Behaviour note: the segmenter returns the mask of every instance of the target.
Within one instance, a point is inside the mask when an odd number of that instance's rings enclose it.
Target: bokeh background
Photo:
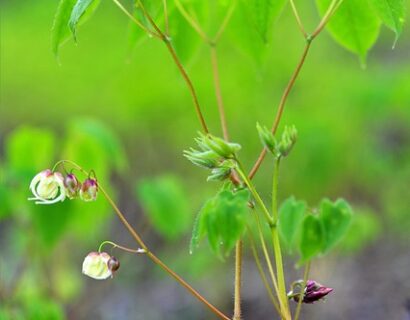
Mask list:
[[[150,38],[130,47],[127,18],[109,1],[103,1],[95,16],[80,29],[78,46],[70,40],[62,47],[58,62],[51,52],[50,31],[57,1],[0,1],[1,10],[0,211],[0,319],[213,319],[213,315],[147,259],[115,251],[123,266],[113,280],[98,282],[81,275],[81,263],[86,253],[96,250],[103,239],[134,247],[134,243],[102,197],[95,203],[68,201],[52,206],[37,206],[27,201],[29,183],[34,174],[54,164],[58,159],[68,158],[96,171],[100,182],[107,187],[127,216],[153,250],[221,309],[229,314],[233,304],[233,260],[221,261],[212,254],[206,242],[191,256],[188,251],[191,226],[201,204],[218,190],[218,183],[206,183],[206,172],[194,167],[182,157],[182,151],[192,145],[199,127],[186,86],[163,45]],[[281,126],[295,123],[300,137],[296,147],[281,169],[280,200],[292,194],[314,207],[324,195],[331,198],[344,197],[354,206],[357,216],[347,237],[333,254],[314,262],[311,277],[336,289],[327,302],[304,307],[303,319],[409,319],[410,277],[410,33],[407,24],[395,50],[391,49],[394,37],[392,31],[382,28],[379,40],[368,56],[366,69],[360,65],[358,58],[339,47],[325,31],[316,41],[288,102]],[[260,149],[255,122],[270,126],[283,90],[297,62],[304,45],[288,6],[276,23],[263,62],[257,62],[230,37],[236,23],[230,24],[218,48],[222,87],[231,139],[242,144],[241,156],[246,166],[250,168]],[[206,119],[212,132],[220,134],[210,63],[209,48],[199,43],[180,53],[197,89]],[[244,319],[275,318],[248,247],[244,249]],[[268,201],[271,163],[267,160],[254,180]],[[304,20],[312,29],[319,19],[313,0],[300,5]],[[302,270],[295,269],[296,256],[286,259],[289,282],[301,277]],[[168,211],[170,218],[164,225],[153,227],[151,211]],[[172,225],[174,211],[185,218],[183,224]]]

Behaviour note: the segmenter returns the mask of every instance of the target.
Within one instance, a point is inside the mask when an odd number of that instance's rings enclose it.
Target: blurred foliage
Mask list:
[[[84,253],[105,237],[112,226],[107,203],[101,199],[93,203],[69,201],[50,207],[36,206],[26,200],[29,195],[28,185],[34,174],[62,158],[73,159],[88,170],[94,169],[100,182],[126,206],[135,200],[135,195],[126,191],[137,183],[146,184],[151,191],[139,198],[148,216],[165,222],[157,231],[162,237],[180,239],[181,243],[160,248],[178,271],[186,271],[197,277],[203,269],[210,275],[224,275],[225,271],[204,250],[188,256],[188,229],[200,204],[217,191],[215,185],[205,184],[205,173],[191,166],[182,156],[199,127],[185,86],[163,45],[149,38],[133,34],[135,30],[110,1],[103,1],[91,20],[78,30],[78,46],[68,39],[56,62],[51,49],[50,31],[57,4],[52,0],[37,1],[1,1],[0,92],[1,97],[0,120],[0,299],[17,285],[7,304],[0,307],[0,319],[64,319],[67,309],[87,294],[79,270],[79,264]],[[379,41],[367,56],[367,69],[361,69],[356,57],[338,47],[326,31],[317,38],[288,102],[281,126],[295,124],[299,132],[298,142],[281,169],[280,199],[286,199],[291,194],[310,203],[318,203],[323,195],[333,198],[340,195],[352,202],[355,210],[347,235],[336,247],[343,253],[358,253],[379,237],[390,236],[398,242],[409,237],[410,125],[410,92],[409,71],[410,31],[406,24],[394,50],[390,50],[393,33],[385,28],[380,29]],[[248,17],[245,6],[238,7],[217,48],[223,93],[231,138],[241,143],[245,166],[250,167],[261,149],[254,123],[270,126],[281,94],[301,54],[303,43],[289,7],[285,5],[274,21],[265,21],[263,17]],[[171,6],[172,17],[170,21],[177,51],[186,65],[199,94],[199,99],[212,132],[219,133],[219,123],[210,70],[209,51]],[[318,16],[314,1],[300,2],[298,6],[304,22],[310,31],[317,24]],[[215,34],[227,6],[199,18],[208,34]],[[271,175],[259,173],[254,181],[265,197],[270,191]],[[182,224],[173,229],[166,211],[167,206],[173,207]],[[163,184],[175,191],[172,199],[162,192]],[[260,171],[270,172],[273,163],[267,160]],[[258,29],[248,29],[243,19],[250,23],[258,22]],[[400,29],[390,21],[383,21],[398,34]],[[121,237],[121,231],[114,229],[112,237]],[[119,184],[118,188],[110,185],[110,178]],[[187,250],[175,253],[175,245]],[[267,43],[261,42],[261,36],[270,38]],[[163,176],[164,172],[173,172],[173,177]]]

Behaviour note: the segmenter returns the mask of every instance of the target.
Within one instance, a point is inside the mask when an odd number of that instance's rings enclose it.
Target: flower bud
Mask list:
[[[333,288],[326,287],[317,282],[312,280],[309,280],[306,282],[306,286],[303,292],[303,298],[301,302],[310,304],[315,302],[321,300],[331,292],[333,291]],[[292,291],[287,295],[290,297],[294,299],[294,301],[299,302],[300,293],[293,293]],[[302,283],[304,281],[299,281],[298,284]]]
[[[118,259],[113,256],[108,260],[107,264],[110,271],[111,270],[112,273],[116,272],[120,267],[120,263]]]
[[[82,269],[82,273],[94,279],[99,280],[104,280],[108,278],[113,276],[113,270],[109,268],[109,264],[108,263],[112,257],[108,254],[104,252],[98,253],[100,252],[90,252],[86,257],[83,262]]]
[[[91,201],[95,201],[97,196],[98,190],[98,186],[97,181],[96,179],[88,178],[83,183],[80,190],[80,198],[84,201],[88,202]]]
[[[64,201],[66,196],[66,191],[64,185],[64,179],[61,173],[57,172],[53,172],[48,169],[37,174],[32,180],[29,187],[34,196],[34,197],[27,199],[30,200],[34,200],[36,204],[52,204],[60,201]]]
[[[219,160],[219,156],[214,153],[215,152],[209,151],[205,151],[201,152],[194,149],[189,150],[191,151],[184,151],[184,156],[195,165],[208,169],[212,169],[216,167],[217,167]]]
[[[282,135],[280,142],[278,146],[278,150],[279,154],[283,157],[286,157],[290,152],[296,142],[297,138],[297,131],[295,127],[296,126],[289,126],[291,127],[286,126]]]
[[[210,176],[208,176],[207,181],[223,181],[229,178],[231,174],[232,170],[236,165],[235,161],[231,160],[224,160],[220,165],[220,166],[212,170]]]
[[[217,154],[221,157],[226,159],[228,158],[232,158],[235,154],[237,152],[242,148],[239,144],[233,143],[228,142],[220,138],[208,134],[207,136],[202,136],[202,143],[210,150],[211,150]]]
[[[270,130],[265,127],[262,127],[258,122],[257,125],[257,129],[260,139],[262,143],[268,151],[275,155],[276,154],[276,150],[277,144],[275,139],[274,136]]]
[[[77,197],[81,187],[81,183],[78,181],[77,177],[73,174],[67,174],[67,175],[64,180],[65,190],[66,188],[66,193],[69,199],[73,199]]]

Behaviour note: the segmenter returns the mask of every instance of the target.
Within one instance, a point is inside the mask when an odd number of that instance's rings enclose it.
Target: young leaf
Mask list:
[[[189,251],[191,255],[198,246],[201,240],[206,234],[206,227],[204,223],[204,215],[210,210],[209,206],[212,206],[212,199],[207,201],[201,209],[196,218],[194,224],[191,237]]]
[[[201,211],[200,219],[199,223],[203,225],[206,230],[198,231],[203,234],[207,233],[209,243],[213,251],[221,258],[228,255],[242,235],[246,226],[246,221],[248,214],[247,204],[249,199],[249,194],[248,190],[242,190],[235,192],[228,190],[223,190],[205,204]]]
[[[98,5],[100,1],[101,0],[77,0],[77,1],[72,10],[68,24],[69,27],[73,35],[75,42],[76,40],[76,29],[78,24],[80,20],[86,13],[87,12],[91,13],[95,10]]]
[[[69,18],[70,20],[71,13],[76,2],[76,0],[60,0],[55,17],[54,18],[52,29],[52,50],[55,56],[58,57],[58,51],[60,46],[65,40],[69,38],[69,34],[70,34],[68,26]]]
[[[292,196],[285,201],[282,205],[279,210],[279,214],[278,229],[280,235],[286,247],[290,252],[294,249],[296,237],[300,229],[306,210],[306,204],[302,201],[296,201],[294,197]]]
[[[395,42],[397,41],[402,31],[403,26],[405,19],[405,4],[404,0],[370,0],[370,1],[378,15],[382,20],[385,25],[395,32],[396,35]]]
[[[143,180],[138,183],[137,188],[137,195],[144,209],[144,213],[148,216],[153,226],[160,234],[168,239],[174,239],[183,234],[189,227],[191,223],[191,216],[185,192],[181,183],[175,176],[163,176],[158,178],[150,180]]]
[[[350,207],[346,201],[341,199],[338,200],[334,203],[327,199],[324,199],[321,204],[320,212],[319,217],[322,224],[324,230],[325,238],[324,244],[322,252],[325,253],[329,252],[345,235],[348,230],[351,221],[352,215],[352,211]]]
[[[374,44],[379,34],[380,24],[380,20],[370,6],[367,0],[345,0],[340,6],[330,20],[327,27],[334,39],[341,45],[354,53],[358,54],[363,64],[365,63],[367,52]],[[317,0],[317,5],[319,10],[322,15],[327,11],[332,0]]]
[[[281,12],[287,0],[254,0],[252,1],[244,1],[247,5],[248,9],[253,25],[265,44],[266,43],[269,42],[269,37],[270,31],[274,22],[277,18]]]
[[[320,253],[323,247],[324,239],[324,235],[322,225],[320,220],[317,216],[311,215],[307,215],[303,222],[301,234],[300,248],[301,258],[298,264],[302,264],[306,262],[316,256]]]

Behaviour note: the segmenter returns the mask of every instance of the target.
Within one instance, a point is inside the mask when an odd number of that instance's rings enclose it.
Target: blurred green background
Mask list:
[[[218,183],[205,183],[206,172],[195,168],[182,157],[182,151],[191,145],[200,128],[186,86],[163,45],[154,39],[141,40],[130,50],[127,18],[109,1],[103,1],[93,18],[79,30],[77,46],[71,40],[61,48],[59,63],[51,53],[50,30],[58,1],[22,1],[1,1],[0,92],[0,319],[212,319],[212,315],[147,259],[114,251],[123,266],[113,280],[102,282],[94,281],[81,275],[81,263],[86,253],[96,250],[103,239],[134,247],[134,243],[101,196],[96,203],[69,201],[52,206],[37,206],[25,200],[30,196],[28,186],[34,174],[53,165],[59,159],[68,158],[96,171],[100,182],[109,189],[130,220],[154,251],[226,313],[232,309],[233,261],[220,262],[204,243],[195,255],[189,255],[188,248],[191,226],[201,204],[218,189]],[[391,50],[394,34],[382,27],[380,38],[368,57],[366,69],[361,67],[358,58],[341,48],[324,31],[315,42],[288,102],[281,125],[296,124],[300,141],[281,169],[281,201],[292,194],[315,206],[323,196],[334,198],[341,196],[350,201],[357,214],[348,236],[335,253],[312,264],[312,277],[336,290],[326,303],[306,307],[303,319],[406,319],[405,303],[410,297],[410,218],[410,32],[407,25],[395,49]],[[261,148],[255,128],[256,121],[270,127],[281,95],[305,45],[287,6],[275,25],[263,62],[257,62],[235,41],[235,19],[228,27],[218,48],[222,87],[231,139],[242,144],[241,158],[249,169]],[[179,51],[196,87],[211,132],[221,134],[212,79],[209,49],[198,41],[198,45]],[[244,265],[244,319],[275,318],[251,256],[247,249]],[[271,162],[266,161],[254,181],[268,200],[270,186]],[[312,30],[319,18],[313,0],[299,5],[304,20]],[[294,269],[295,257],[286,260],[289,282],[301,277],[302,271]],[[149,219],[168,210],[170,217],[164,225],[153,227]],[[175,210],[183,223],[171,228]]]

